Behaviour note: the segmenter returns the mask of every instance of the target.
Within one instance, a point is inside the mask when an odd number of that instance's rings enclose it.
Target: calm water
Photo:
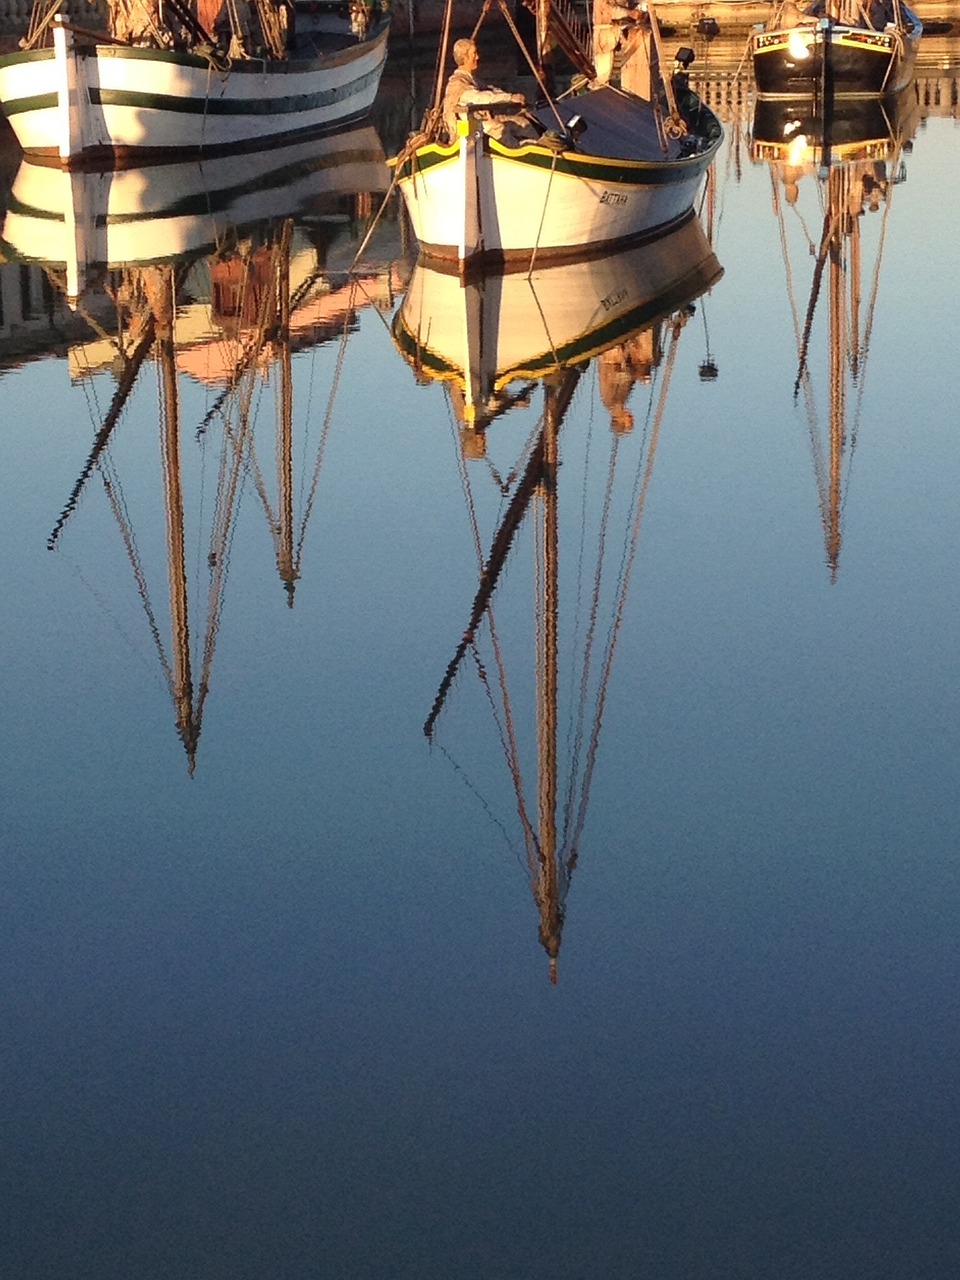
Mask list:
[[[122,375],[112,301],[89,302],[90,326],[41,318],[55,297],[38,268],[5,265],[0,486],[3,557],[0,989],[3,1108],[0,1273],[12,1280],[302,1280],[307,1277],[502,1280],[954,1277],[960,1270],[960,880],[957,779],[960,762],[960,443],[953,397],[960,322],[954,195],[960,140],[955,120],[930,115],[904,152],[821,182],[752,160],[749,121],[730,129],[705,222],[723,276],[694,305],[679,287],[648,333],[584,366],[558,432],[558,488],[529,494],[492,602],[456,670],[428,741],[422,730],[470,620],[483,561],[542,435],[545,395],[536,373],[509,385],[520,401],[479,433],[458,422],[458,382],[431,379],[444,349],[456,374],[454,314],[426,293],[408,313],[422,353],[415,370],[390,335],[409,275],[397,222],[379,224],[359,294],[345,280],[364,222],[351,198],[309,201],[294,234],[291,446],[277,448],[283,343],[255,345],[283,254],[262,230],[221,261],[179,278],[178,371],[167,384],[152,349],[83,492],[47,550]],[[561,342],[567,311],[537,316],[528,293],[499,317],[520,366]],[[162,330],[164,269],[115,276],[132,351],[151,313]],[[821,251],[825,205],[849,211],[836,272]],[[798,351],[819,257],[821,286],[797,393]],[[651,270],[650,257],[611,268],[614,284]],[[541,870],[556,812],[558,872]],[[289,544],[281,499],[284,456],[290,458]],[[589,297],[541,280],[538,297]],[[577,380],[552,375],[548,408]],[[13,328],[12,304],[36,318]]]

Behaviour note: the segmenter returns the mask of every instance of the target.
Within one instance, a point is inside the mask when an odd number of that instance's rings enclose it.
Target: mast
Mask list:
[[[278,535],[277,558],[279,574],[286,593],[288,606],[293,607],[297,573],[294,561],[292,436],[292,376],[290,342],[291,299],[290,294],[290,245],[293,221],[287,219],[284,224],[280,241],[276,278],[278,323],[276,341],[280,349],[280,394],[277,455],[278,483]]]
[[[596,78],[591,35],[573,0],[520,0],[524,7],[534,15],[536,22],[536,63],[526,51],[526,56],[543,92],[547,92],[549,76],[546,66],[547,55],[551,42],[565,54],[581,74],[592,80]],[[527,51],[515,24],[511,5],[505,0],[498,0],[499,8],[519,47]]]
[[[801,328],[795,313],[798,335],[798,370],[794,385],[794,397],[804,390],[827,564],[832,582],[837,580],[842,542],[842,507],[845,483],[844,467],[855,448],[864,390],[864,383],[891,193],[887,178],[879,170],[897,159],[899,141],[891,136],[892,151],[881,167],[872,155],[851,161],[820,165],[817,180],[822,196],[823,220],[806,311]],[[809,351],[815,315],[822,291],[827,295],[827,419],[824,433],[818,424],[809,377]],[[863,261],[863,219],[868,209],[875,212],[883,199],[883,218],[873,271],[872,290],[864,306],[862,295]],[[792,304],[792,286],[782,210],[775,199],[780,224],[781,242]],[[856,394],[852,428],[847,421],[851,386]]]
[[[423,731],[430,739],[457,672],[489,608],[513,540],[532,502],[538,507],[536,613],[536,716],[538,772],[538,819],[536,831],[527,819],[519,773],[513,768],[520,816],[524,829],[532,888],[540,917],[539,938],[549,958],[551,983],[555,983],[564,916],[563,870],[558,859],[557,822],[558,559],[559,527],[557,504],[558,447],[559,432],[582,371],[579,366],[559,371],[545,385],[545,404],[540,430],[524,471],[495,534],[482,570],[468,625],[443,677]]]
[[[551,7],[550,0],[536,0],[536,50],[538,66],[543,69],[548,44]]]
[[[541,914],[540,940],[549,957],[551,982],[555,985],[563,919],[557,858],[557,688],[558,666],[558,527],[557,488],[558,438],[561,419],[557,387],[547,384],[543,434],[543,463],[536,497],[542,508],[541,531],[541,568],[537,606],[537,711],[539,839],[537,876],[534,892]]]
[[[312,245],[316,260],[295,288],[290,275],[295,221],[288,217],[262,243],[248,244],[235,255],[216,262],[210,270],[215,277],[215,311],[221,323],[232,327],[239,355],[226,377],[226,385],[201,423],[201,435],[238,391],[237,428],[228,432],[238,464],[250,467],[256,491],[268,525],[278,573],[289,607],[293,608],[307,527],[315,502],[335,398],[341,378],[348,334],[355,319],[360,281],[354,278],[335,290],[322,292],[324,300],[337,300],[329,316],[313,295],[330,280],[323,261],[323,246],[319,239]],[[316,323],[316,343],[330,341],[332,325],[340,329],[339,355],[320,432],[320,439],[310,483],[301,485],[302,511],[297,511],[293,448],[293,417],[292,330],[297,328],[298,311],[309,304],[319,306],[325,317]],[[274,444],[275,481],[262,469],[253,430],[254,385],[261,369],[276,377]]]
[[[506,478],[490,458],[486,467],[505,506],[487,553],[481,536],[471,478],[475,470],[462,440],[457,454],[479,571],[479,583],[454,655],[445,670],[423,731],[431,740],[453,684],[468,655],[489,705],[515,797],[540,943],[548,958],[550,982],[556,983],[569,888],[578,860],[616,651],[680,333],[694,308],[688,305],[668,308],[677,286],[655,301],[642,293],[618,325],[616,346],[597,342],[591,356],[574,365],[566,365],[565,313],[558,309],[559,332],[548,306],[563,290],[538,297],[536,282],[529,280],[532,299],[518,289],[529,312],[518,312],[531,327],[534,307],[551,343],[544,355],[526,353],[524,335],[516,320],[501,328],[513,311],[506,296],[490,286],[485,299],[489,314],[463,289],[457,297],[465,327],[456,329],[461,353],[455,366],[442,345],[436,355],[445,378],[467,358],[462,379],[447,383],[457,422],[483,428],[516,401],[506,391],[535,366],[544,390],[542,411]],[[560,690],[560,548],[558,471],[560,430],[588,359],[617,351],[610,368],[620,373],[599,398],[611,411],[609,458],[595,464],[597,451],[592,443],[583,460],[591,475],[583,480],[597,500],[597,527],[588,503],[582,508],[576,588],[567,607],[572,633],[564,632],[564,652],[575,668]],[[523,744],[509,689],[503,639],[494,619],[493,598],[511,548],[529,509],[533,508],[533,742]],[[408,294],[402,335],[416,356],[429,345],[422,338],[451,315],[449,292],[438,284],[432,306],[425,286]],[[625,407],[630,385],[648,383],[663,364],[657,397],[652,396],[642,441],[626,445],[631,418]],[[625,493],[615,481],[623,455],[639,460]],[[483,796],[479,796],[511,846],[514,842]],[[602,494],[594,483],[596,464],[605,470]],[[669,316],[670,341],[665,363],[662,336]],[[588,546],[595,546],[595,566],[590,575]],[[456,765],[468,786],[479,794],[463,767]],[[700,293],[711,281],[703,264]],[[523,777],[535,763],[537,779]],[[486,453],[476,449],[477,466]],[[598,321],[597,334],[609,332]]]
[[[156,349],[160,380],[161,410],[160,420],[164,497],[167,536],[168,580],[171,622],[172,689],[178,733],[187,752],[189,775],[194,774],[200,722],[194,714],[184,527],[184,507],[182,483],[179,408],[174,339],[175,295],[173,271],[169,268],[150,268],[143,271],[144,286],[151,303],[156,325]]]
[[[834,230],[830,253],[828,349],[830,463],[828,504],[825,516],[826,554],[832,582],[837,577],[841,544],[840,516],[842,465],[845,437],[846,388],[846,339],[847,325],[843,254],[845,234],[849,216],[845,197],[848,185],[846,172],[842,166],[831,169],[828,181],[829,203],[834,212]]]

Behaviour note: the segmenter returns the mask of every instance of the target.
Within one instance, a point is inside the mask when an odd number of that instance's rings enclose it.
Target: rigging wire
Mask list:
[[[595,430],[596,397],[595,393],[596,379],[592,382],[584,461],[584,483],[580,488],[580,522],[579,543],[577,555],[576,591],[573,610],[573,632],[571,646],[574,653],[579,653],[583,602],[582,598],[585,573],[588,500],[588,487],[587,479],[592,473],[592,458]],[[572,663],[569,673],[567,702],[570,707],[575,706],[575,667]],[[567,724],[567,754],[572,753],[573,718]]]
[[[570,776],[572,780],[579,776],[579,765],[588,696],[593,646],[598,624],[603,572],[620,440],[620,436],[614,436],[611,444],[601,512],[596,563],[588,615],[588,623],[585,637],[578,698],[576,705],[576,720],[572,738],[573,750],[570,768]],[[568,788],[564,812],[562,844],[566,843],[573,801],[572,788]]]
[[[333,413],[345,361],[351,316],[355,301],[357,282],[351,280],[351,294],[349,306],[345,312],[336,365],[320,434],[320,441],[306,501],[303,507],[303,514],[295,548],[294,566],[298,577],[307,527],[315,502],[321,472],[323,465]]]
[[[580,784],[580,797],[574,830],[564,848],[565,862],[568,876],[572,874],[576,866],[598,751],[600,733],[612,669],[638,546],[639,535],[654,465],[672,372],[676,358],[679,336],[687,315],[675,317],[649,444],[642,482],[634,514],[628,554],[623,568],[595,705],[596,710],[583,778]]]
[[[475,797],[491,821],[502,834],[506,847],[516,858],[518,866],[524,867],[524,862],[521,857],[519,850],[511,838],[505,823],[498,817],[491,804],[474,783],[466,771],[441,742],[437,741],[435,745],[437,750],[443,755],[468,791]]]
[[[493,698],[491,686],[475,640],[469,646],[469,651],[476,665],[479,677],[491,709],[501,745],[514,785],[521,825],[523,829],[528,863],[531,857],[531,840],[536,841],[528,815],[523,790],[515,723],[508,687],[506,669],[492,605],[486,610],[486,620],[497,672],[497,678],[504,710],[502,723]],[[464,494],[478,567],[482,576],[484,568],[484,556],[474,495],[463,451],[459,446],[455,421],[448,401],[448,424],[454,437],[454,446],[462,490]],[[444,753],[452,762],[453,756],[444,749]]]
[[[867,319],[863,337],[857,395],[850,435],[850,448],[841,504],[841,511],[845,508],[852,476],[853,460],[858,444],[866,382],[866,370],[870,352],[881,268],[888,228],[894,182],[888,179],[884,200],[884,208],[879,235],[870,295],[867,305]],[[899,144],[895,150],[888,173],[895,170],[899,162],[900,150]]]

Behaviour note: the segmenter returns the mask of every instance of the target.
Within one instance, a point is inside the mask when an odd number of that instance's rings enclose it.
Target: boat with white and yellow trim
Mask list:
[[[423,255],[429,258],[493,264],[531,261],[542,255],[575,257],[659,232],[679,223],[692,209],[723,136],[719,121],[689,88],[687,70],[693,51],[680,50],[669,72],[654,12],[637,8],[618,36],[619,84],[601,81],[596,72],[601,59],[574,40],[574,21],[554,4],[549,11],[539,49],[564,32],[563,49],[582,70],[579,90],[562,97],[551,94],[542,64],[531,62],[543,99],[526,113],[528,137],[493,134],[485,117],[492,113],[467,106],[458,113],[456,137],[444,136],[439,80],[434,104],[423,125],[391,163]],[[508,7],[500,0],[506,19],[512,24]]]

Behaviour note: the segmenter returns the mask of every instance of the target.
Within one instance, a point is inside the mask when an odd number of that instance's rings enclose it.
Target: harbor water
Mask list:
[[[382,161],[416,118],[422,75],[395,58],[374,123],[336,164],[302,153],[235,197],[236,219],[181,192],[181,216],[119,214],[128,187],[25,171],[8,144],[0,177],[0,500],[3,768],[0,783],[0,1183],[0,1274],[14,1280],[942,1280],[960,1274],[960,435],[956,423],[958,94],[952,43],[907,104],[818,145],[815,123],[762,119],[717,80],[727,137],[696,220],[668,245],[470,287],[419,266],[399,209],[389,204],[350,274],[388,181]],[[125,257],[70,276],[63,209],[81,187],[92,227],[125,237]]]

